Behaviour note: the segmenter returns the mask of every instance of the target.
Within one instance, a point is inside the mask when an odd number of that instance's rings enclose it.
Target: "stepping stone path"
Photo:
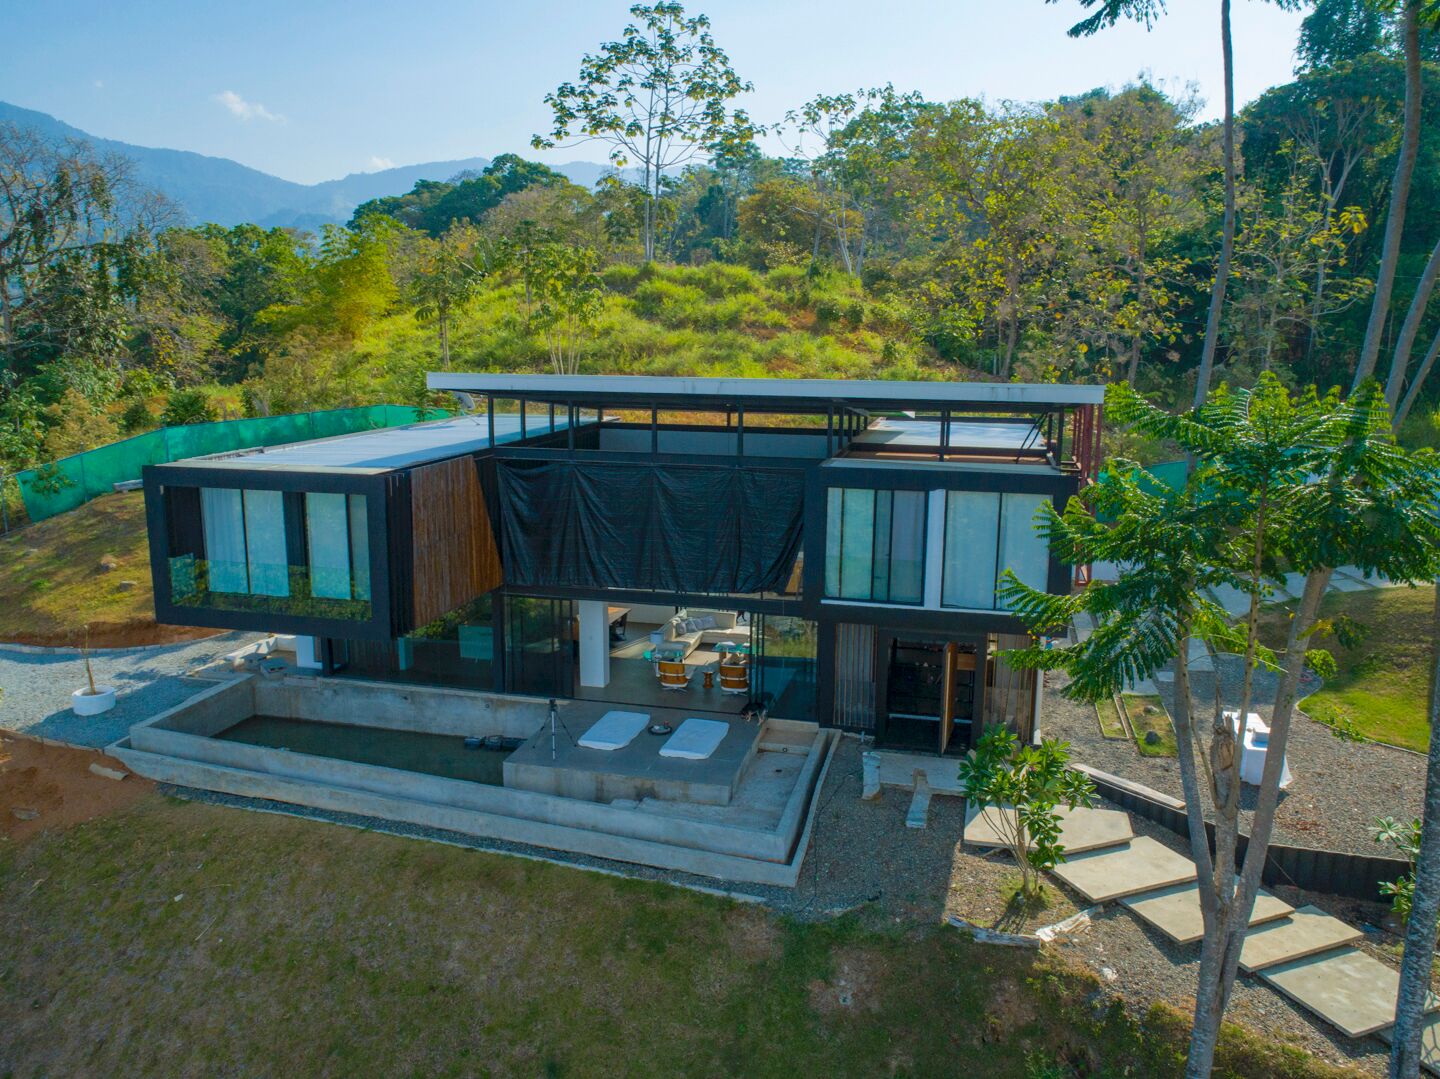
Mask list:
[[[1280,963],[1286,963],[1336,949],[1353,943],[1364,936],[1360,931],[1312,906],[1300,908],[1282,920],[1258,927],[1247,934],[1239,962],[1240,967],[1249,974]]]
[[[1078,807],[1072,810],[1060,806],[1056,811],[1062,820],[1060,839],[1067,853],[1075,855],[1096,849],[1115,846],[1133,838],[1128,814],[1122,811]],[[976,846],[987,847],[1004,847],[1009,845],[1002,836],[1001,827],[1010,830],[1015,812],[1008,807],[990,806],[986,807],[968,806],[963,841]]]
[[[1260,977],[1285,995],[1321,1017],[1350,1037],[1360,1037],[1394,1025],[1400,975],[1397,971],[1362,951],[1349,947],[1269,966],[1260,972]]]
[[[1141,835],[1118,845],[1091,851],[1068,859],[1052,870],[1055,874],[1094,904],[1172,886],[1196,879],[1196,868],[1193,862],[1153,839]]]
[[[1440,1015],[1431,1014],[1422,1025],[1420,1057],[1422,1067],[1433,1075],[1440,1076]],[[1393,1043],[1393,1026],[1387,1026],[1376,1033],[1387,1044]]]
[[[1203,938],[1203,921],[1197,884],[1193,882],[1124,898],[1120,902],[1147,923],[1177,944],[1191,944]],[[1254,926],[1286,917],[1294,908],[1262,889],[1257,895],[1249,924]]]
[[[1399,981],[1398,971],[1352,945],[1364,935],[1358,930],[1310,905],[1295,909],[1262,889],[1257,895],[1239,966],[1352,1038],[1377,1033],[1383,1038],[1393,1025]],[[1062,840],[1073,839],[1077,845],[1052,873],[1094,904],[1116,899],[1143,921],[1179,945],[1192,944],[1204,936],[1194,862],[1150,838],[1132,834],[1127,814],[1116,811],[1079,808],[1063,812]],[[979,846],[1002,846],[996,824],[1009,809],[991,807],[968,811],[963,841]],[[1427,1070],[1440,1077],[1440,1015],[1429,1020],[1423,1033],[1422,1062]],[[1440,999],[1431,999],[1428,1010],[1440,1009]]]

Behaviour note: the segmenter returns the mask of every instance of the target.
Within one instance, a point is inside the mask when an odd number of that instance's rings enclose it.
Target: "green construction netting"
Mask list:
[[[260,417],[163,428],[17,473],[16,477],[26,512],[33,522],[73,509],[98,495],[113,491],[115,484],[140,480],[142,466],[261,446],[271,446],[379,428],[398,426],[448,415],[443,411],[387,404],[268,417]]]

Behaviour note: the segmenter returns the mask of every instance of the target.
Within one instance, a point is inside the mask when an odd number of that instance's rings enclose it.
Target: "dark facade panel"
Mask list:
[[[804,470],[738,468],[732,465],[670,465],[501,459],[497,463],[502,556],[507,586],[536,588],[589,587],[675,594],[722,594],[778,592],[786,588],[800,548],[804,500]]]

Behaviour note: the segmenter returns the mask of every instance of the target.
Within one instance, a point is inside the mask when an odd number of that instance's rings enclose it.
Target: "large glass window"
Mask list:
[[[1022,581],[1039,590],[1047,587],[1050,561],[1048,541],[1036,528],[1035,517],[1041,505],[1049,500],[1049,496],[960,491],[947,492],[945,540],[942,580],[942,606],[989,610],[1003,607],[996,595],[998,578],[1008,568]]]
[[[367,510],[365,495],[307,494],[302,501],[278,491],[229,488],[199,488],[189,505],[199,507],[198,523],[193,508],[175,526],[197,534],[177,541],[178,549],[170,558],[171,601],[188,606],[350,620],[368,620],[372,615]],[[195,493],[197,488],[175,488]]]
[[[369,559],[365,496],[328,493],[307,493],[305,497],[307,540],[312,596],[339,599],[369,599]]]
[[[826,597],[896,604],[919,604],[923,599],[923,578],[926,496],[925,492],[832,488],[827,493],[827,553],[825,579]]]

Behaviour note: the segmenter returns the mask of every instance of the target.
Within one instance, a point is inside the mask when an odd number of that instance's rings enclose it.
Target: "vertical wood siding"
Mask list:
[[[1028,742],[1032,736],[1035,697],[1037,681],[1036,671],[1014,669],[998,656],[992,656],[990,663],[990,682],[985,698],[984,713],[984,726],[1005,725],[1015,732],[1022,742]],[[996,650],[1021,649],[1031,644],[1031,639],[1025,635],[999,634],[996,638]]]
[[[835,695],[833,722],[839,728],[858,731],[874,731],[876,722],[876,686],[875,681],[876,631],[874,626],[853,624],[837,624],[836,629]]]
[[[474,459],[463,457],[413,469],[410,474],[413,539],[413,613],[415,626],[420,627],[502,584],[501,566]]]

